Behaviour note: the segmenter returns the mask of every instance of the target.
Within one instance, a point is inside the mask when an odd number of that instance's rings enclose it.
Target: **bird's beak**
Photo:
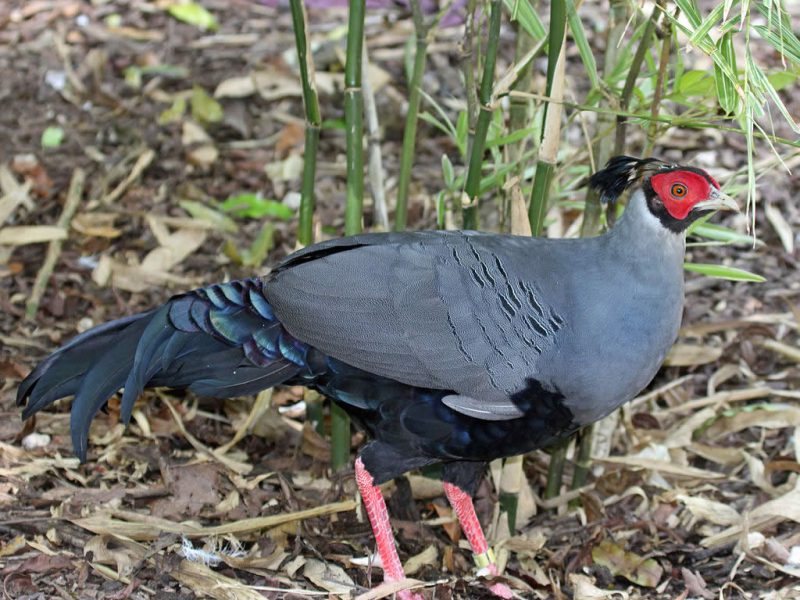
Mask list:
[[[712,188],[709,198],[694,205],[693,209],[697,209],[705,211],[718,210],[729,210],[737,212],[740,212],[740,208],[734,199],[726,194],[715,188]]]

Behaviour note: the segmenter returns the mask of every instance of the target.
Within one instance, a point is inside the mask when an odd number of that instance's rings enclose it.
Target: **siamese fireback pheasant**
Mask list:
[[[446,491],[479,563],[495,574],[496,568],[470,499],[488,461],[541,448],[605,416],[640,392],[653,378],[676,338],[682,315],[684,235],[689,224],[708,211],[737,208],[712,177],[701,169],[619,156],[588,180],[605,201],[614,201],[629,187],[632,191],[624,214],[607,234],[587,239],[546,239],[463,231],[429,231],[359,235],[311,245],[289,256],[266,277],[215,284],[173,297],[160,307],[102,325],[81,334],[44,360],[22,383],[17,394],[25,419],[58,399],[72,394],[71,433],[76,454],[86,460],[89,423],[111,396],[122,388],[121,418],[128,423],[136,399],[145,387],[187,388],[203,396],[226,397],[251,394],[280,383],[313,387],[343,407],[372,436],[355,461],[356,478],[377,542],[386,580],[404,579],[384,501],[377,485],[414,468],[441,462]]]

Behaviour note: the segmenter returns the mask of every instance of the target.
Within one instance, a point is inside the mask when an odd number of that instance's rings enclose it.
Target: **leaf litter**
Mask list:
[[[357,502],[352,476],[328,472],[328,441],[305,423],[302,391],[283,388],[253,400],[208,401],[176,392],[147,392],[136,406],[131,427],[122,429],[116,399],[91,427],[89,464],[81,466],[69,451],[68,409],[62,404],[23,427],[12,402],[17,383],[46,350],[95,324],[157,304],[169,294],[205,282],[261,273],[294,248],[294,203],[302,160],[300,89],[293,69],[291,24],[285,12],[260,4],[155,2],[152,6],[78,1],[63,3],[15,3],[15,19],[0,22],[0,66],[10,77],[0,85],[6,99],[0,127],[21,132],[0,154],[0,411],[0,570],[6,594],[19,599],[66,589],[82,598],[250,598],[335,595],[381,599],[409,586],[436,597],[473,598],[492,597],[474,571],[438,481],[412,474],[409,489],[421,521],[396,521],[402,557],[415,579],[379,585],[370,532]],[[523,598],[800,598],[800,488],[798,323],[800,286],[794,237],[800,222],[793,181],[766,174],[772,192],[754,247],[691,247],[690,261],[702,264],[719,262],[766,276],[765,284],[730,283],[687,274],[687,325],[662,374],[642,396],[613,417],[595,445],[593,475],[586,486],[549,500],[539,498],[549,459],[544,452],[527,456],[521,486],[532,491],[520,506],[521,524],[513,534],[499,522],[493,487],[484,481],[475,503],[494,540],[505,580]],[[403,58],[409,22],[368,26],[367,43],[376,57],[370,71],[385,129],[382,153],[390,172],[395,169],[403,123],[391,120],[404,93]],[[320,144],[318,230],[340,232],[344,191],[343,138],[325,133]],[[310,12],[319,55],[318,82],[325,115],[334,116],[341,87],[340,51],[325,24],[343,13]],[[418,151],[420,196],[432,195],[441,188],[440,160],[452,143],[431,127]],[[452,34],[445,30],[431,47],[437,66],[430,76],[438,96],[462,94]],[[25,321],[25,303],[50,243],[58,253],[33,321]],[[70,223],[58,225],[69,183],[79,168],[88,174],[85,192]],[[742,150],[724,135],[707,150],[728,162]],[[64,136],[44,151],[41,135],[55,114]],[[434,225],[421,203],[411,209],[415,228]],[[41,107],[22,100],[25,95],[42,97]],[[741,223],[730,222],[731,230],[746,238]],[[390,483],[384,493],[400,495],[400,488]]]

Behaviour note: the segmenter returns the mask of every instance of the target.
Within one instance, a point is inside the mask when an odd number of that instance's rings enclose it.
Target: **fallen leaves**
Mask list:
[[[655,587],[660,581],[663,575],[663,569],[655,559],[642,557],[632,552],[627,551],[621,546],[607,538],[592,550],[592,557],[595,563],[606,567],[613,575],[622,577],[638,585],[651,588]]]

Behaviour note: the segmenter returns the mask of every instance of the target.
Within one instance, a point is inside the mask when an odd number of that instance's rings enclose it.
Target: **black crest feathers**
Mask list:
[[[630,156],[620,155],[610,159],[603,169],[593,174],[589,180],[589,185],[600,193],[601,201],[607,203],[614,203],[626,189],[636,182],[649,171],[656,171],[668,165],[655,158],[639,159]]]

